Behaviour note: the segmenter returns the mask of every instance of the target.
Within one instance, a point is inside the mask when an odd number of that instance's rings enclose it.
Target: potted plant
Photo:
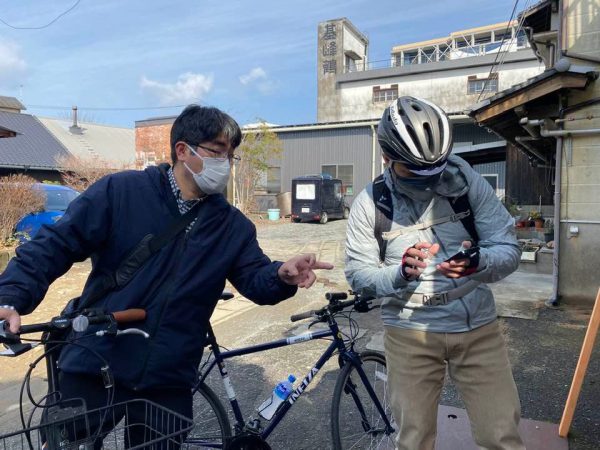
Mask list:
[[[540,229],[544,228],[544,220],[540,212],[536,210],[532,210],[530,213],[530,221],[533,221],[534,223],[535,228]]]

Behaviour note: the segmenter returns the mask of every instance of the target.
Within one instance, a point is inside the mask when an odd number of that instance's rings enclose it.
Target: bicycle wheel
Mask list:
[[[361,379],[356,367],[348,362],[341,370],[336,383],[332,402],[331,419],[333,448],[337,450],[360,449],[395,449],[395,442],[396,431],[392,434],[386,434],[385,423]],[[397,428],[393,420],[387,387],[387,376],[385,355],[375,352],[365,352],[361,354],[362,367],[393,428]]]
[[[186,440],[186,448],[202,449],[209,448],[224,448],[224,444],[231,436],[231,428],[227,414],[221,402],[211,388],[203,383],[198,385],[194,388],[193,411],[193,419],[194,427],[189,433]]]

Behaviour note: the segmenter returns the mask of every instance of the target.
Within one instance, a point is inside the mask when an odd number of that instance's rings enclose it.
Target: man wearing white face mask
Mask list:
[[[14,333],[20,327],[20,315],[32,312],[42,300],[50,284],[69,269],[73,263],[92,257],[92,270],[80,299],[84,303],[94,296],[109,274],[113,274],[123,260],[149,235],[159,236],[193,207],[195,214],[187,226],[166,242],[141,265],[125,285],[106,293],[95,306],[110,312],[142,307],[148,313],[145,322],[136,325],[150,334],[150,339],[128,336],[119,337],[118,345],[106,345],[107,339],[86,336],[85,344],[108,361],[115,379],[115,403],[133,398],[146,398],[192,418],[192,401],[191,390],[202,354],[207,324],[228,279],[244,297],[260,304],[275,304],[294,295],[298,287],[308,288],[316,281],[314,269],[331,269],[333,265],[317,261],[312,254],[299,255],[285,262],[272,262],[259,247],[254,226],[241,212],[228,204],[222,194],[227,184],[235,149],[241,142],[241,129],[232,118],[218,109],[190,105],[176,118],[171,131],[171,153],[173,165],[164,164],[141,171],[128,171],[110,175],[98,181],[71,203],[63,218],[54,225],[42,228],[35,238],[21,247],[0,278],[0,320],[6,320]],[[106,393],[100,374],[99,360],[82,346],[68,345],[61,350],[59,383],[62,399],[85,398],[88,408],[105,407]],[[130,445],[142,444],[143,436],[130,436]]]

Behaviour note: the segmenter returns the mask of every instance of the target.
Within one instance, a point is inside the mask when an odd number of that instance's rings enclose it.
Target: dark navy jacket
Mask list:
[[[276,274],[281,262],[271,262],[259,247],[254,226],[243,214],[228,204],[222,195],[210,195],[203,202],[192,230],[179,235],[148,260],[125,287],[106,296],[102,306],[109,312],[135,307],[145,308],[148,317],[143,323],[130,324],[145,330],[152,336],[149,340],[139,336],[86,337],[80,343],[91,347],[108,360],[117,381],[128,387],[139,389],[157,386],[191,386],[202,353],[207,324],[228,278],[245,298],[260,304],[275,304],[294,295],[297,287],[284,284]],[[104,272],[113,272],[121,261],[148,232],[158,236],[180,215],[166,174],[167,164],[142,171],[128,171],[104,177],[72,202],[63,218],[51,227],[43,227],[33,240],[19,247],[17,253],[0,278],[0,304],[12,304],[22,315],[31,312],[40,302],[52,282],[66,272],[74,262],[92,258],[92,270],[82,294],[84,299]],[[65,372],[98,374],[102,362],[94,353],[70,344],[62,350],[59,365]]]

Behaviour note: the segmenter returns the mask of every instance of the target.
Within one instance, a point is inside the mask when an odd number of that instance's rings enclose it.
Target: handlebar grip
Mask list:
[[[22,334],[39,332],[43,332],[47,331],[51,329],[51,323],[49,322],[47,323],[36,324],[28,325],[21,325],[20,329],[18,334]]]
[[[134,308],[133,309],[123,310],[124,311],[113,312],[112,314],[114,318],[117,323],[126,323],[131,322],[144,321],[146,317],[146,312],[144,309]]]
[[[325,298],[329,301],[334,300],[343,300],[348,298],[348,294],[345,292],[329,292],[325,294]]]
[[[295,322],[301,320],[309,318],[314,317],[316,311],[315,310],[311,310],[298,314],[292,315],[290,318],[291,322]]]

